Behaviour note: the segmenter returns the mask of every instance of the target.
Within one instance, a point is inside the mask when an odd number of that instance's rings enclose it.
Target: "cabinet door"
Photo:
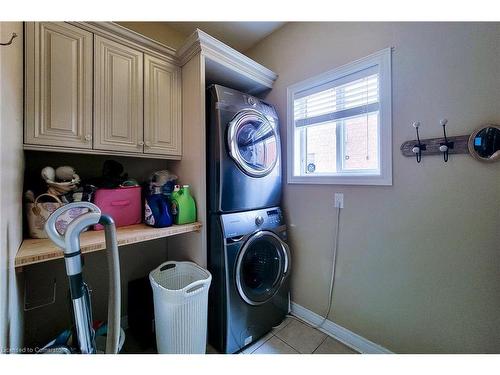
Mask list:
[[[181,99],[180,68],[168,62],[145,54],[144,61],[145,78],[144,103],[144,136],[145,142],[144,153],[181,156]]]
[[[31,22],[26,24],[26,90],[25,143],[38,145],[71,147],[78,148],[91,148],[92,120],[92,54],[93,34],[63,22]]]
[[[104,150],[143,153],[143,54],[136,50],[96,35],[95,37],[94,60],[94,149]]]

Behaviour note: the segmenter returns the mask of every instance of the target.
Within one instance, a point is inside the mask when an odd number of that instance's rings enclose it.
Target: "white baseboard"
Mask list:
[[[329,320],[326,320],[319,329],[323,332],[348,346],[357,351],[364,354],[393,354],[391,351],[345,328]],[[318,325],[324,320],[321,316],[294,302],[291,302],[291,314],[313,325]]]

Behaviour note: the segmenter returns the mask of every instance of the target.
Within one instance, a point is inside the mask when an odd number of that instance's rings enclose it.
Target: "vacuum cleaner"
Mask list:
[[[93,326],[90,291],[82,276],[82,257],[80,247],[80,235],[83,230],[92,225],[99,224],[104,226],[105,241],[106,245],[109,279],[108,316],[105,354],[114,354],[118,352],[120,332],[121,296],[119,257],[114,220],[110,216],[103,214],[97,206],[89,202],[73,202],[65,205],[57,209],[50,215],[45,224],[45,229],[48,236],[55,244],[63,250],[66,272],[69,279],[70,292],[73,310],[77,341],[72,347],[62,344],[56,344],[43,348],[41,353],[70,353],[93,354],[97,353],[95,333]],[[89,211],[77,217],[69,223],[64,234],[60,234],[56,226],[56,222],[59,216],[68,210],[84,207]]]

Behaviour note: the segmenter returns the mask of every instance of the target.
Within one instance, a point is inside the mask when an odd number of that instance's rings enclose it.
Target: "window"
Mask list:
[[[345,184],[370,185],[392,185],[391,102],[391,50],[388,48],[365,58],[288,87],[288,183]]]

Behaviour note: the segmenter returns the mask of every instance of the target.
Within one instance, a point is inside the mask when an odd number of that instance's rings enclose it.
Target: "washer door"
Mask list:
[[[269,231],[259,231],[250,237],[243,246],[238,255],[235,275],[238,292],[245,302],[251,305],[259,305],[266,302],[275,295],[282,283],[284,276],[289,272],[290,266],[290,258],[288,246],[275,234]]]
[[[274,122],[270,122],[266,117],[256,110],[248,109],[239,112],[229,124],[228,133],[228,147],[230,155],[244,173],[253,177],[262,177],[268,174],[272,171],[278,160],[279,144],[279,139]]]

